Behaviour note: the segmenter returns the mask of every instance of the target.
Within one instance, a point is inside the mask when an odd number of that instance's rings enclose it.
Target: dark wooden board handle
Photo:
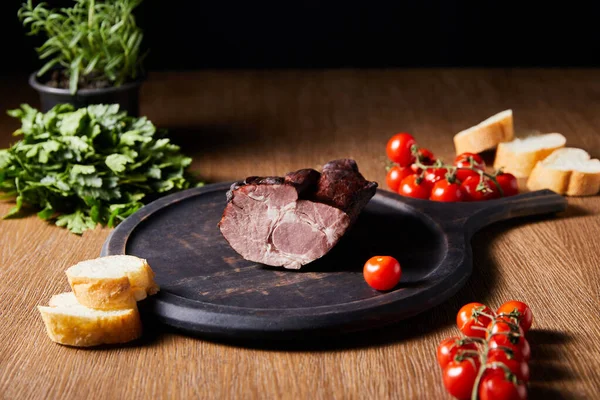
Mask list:
[[[429,215],[441,225],[444,230],[464,230],[467,238],[482,228],[493,223],[513,218],[561,212],[566,210],[567,206],[566,198],[550,190],[540,190],[510,197],[475,203],[454,203],[449,207],[427,205],[421,210]]]

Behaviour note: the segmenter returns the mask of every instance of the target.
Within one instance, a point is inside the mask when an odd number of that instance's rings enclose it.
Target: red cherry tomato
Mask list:
[[[507,320],[505,320],[501,317],[489,323],[488,327],[486,334],[486,339],[492,336],[497,334],[501,334],[506,336],[510,339],[513,344],[517,344],[519,338],[524,336],[524,332],[520,326],[513,323]]]
[[[412,174],[412,170],[407,167],[402,167],[395,165],[388,171],[386,178],[387,185],[392,191],[397,192],[403,179],[407,176]]]
[[[462,201],[464,195],[460,185],[457,183],[449,183],[447,179],[443,179],[436,182],[433,187],[431,193],[430,200],[434,201],[445,202],[458,202]]]
[[[474,384],[480,365],[478,358],[467,358],[461,361],[452,361],[443,369],[443,382],[446,389],[450,394],[459,400],[466,400],[470,399]]]
[[[374,256],[367,261],[364,266],[363,271],[364,278],[369,285],[376,290],[383,291],[389,290],[396,286],[400,280],[401,276],[401,267],[398,261],[394,258],[390,256]]]
[[[506,379],[505,374],[500,371],[492,370],[485,373],[480,383],[478,391],[479,397],[480,400],[523,400],[527,399],[527,389],[524,384],[514,383]]]
[[[428,165],[432,165],[436,162],[434,154],[429,150],[425,148],[419,148],[417,151],[417,158],[421,164]],[[411,168],[414,172],[414,173],[418,173],[422,172],[422,170],[414,164],[413,165],[412,163]]]
[[[490,338],[488,342],[489,349],[499,349],[511,355],[514,359],[521,360],[527,362],[531,359],[531,350],[530,346],[528,342],[524,337],[520,339],[518,344],[513,344],[506,340],[506,337],[502,335],[495,335]]]
[[[431,184],[423,179],[418,176],[420,175],[413,174],[405,178],[401,183],[398,193],[402,195],[415,198],[426,199],[430,198],[431,190]]]
[[[482,313],[489,315],[493,315],[493,312],[486,306],[480,303],[475,302],[464,305],[458,312],[456,320],[459,330],[465,335],[471,337],[477,337],[484,338],[486,335],[486,327],[490,324],[491,320],[489,317],[481,314]]]
[[[465,201],[481,201],[494,199],[500,197],[500,193],[494,182],[489,179],[484,177],[483,182],[480,183],[481,179],[479,175],[467,177],[465,181],[462,182],[461,187],[465,195]]]
[[[407,133],[399,133],[392,136],[388,141],[386,148],[386,152],[389,159],[393,162],[403,167],[408,167],[415,161],[415,157],[412,153],[412,147],[417,144],[413,136]]]
[[[519,193],[518,183],[517,178],[513,175],[509,173],[501,173],[496,176],[496,179],[502,189],[504,197],[513,196]]]
[[[465,169],[459,169],[462,168],[471,167],[471,158],[473,161],[473,168],[483,171],[485,170],[486,165],[482,158],[478,154],[466,152],[458,155],[455,159],[453,165],[459,168],[456,175],[458,180],[463,183],[468,177],[473,176],[479,176],[478,173],[471,170]]]
[[[435,183],[440,180],[445,179],[446,173],[447,173],[447,169],[443,168],[428,168],[425,172],[425,177],[424,175],[425,180],[433,185]]]
[[[507,357],[506,353],[501,350],[497,349],[492,352],[488,354],[487,360],[487,364],[490,369],[499,369],[504,371],[501,364],[507,367],[512,373],[516,375],[517,379],[524,382],[528,382],[530,378],[530,370],[528,365],[525,361]],[[495,362],[499,365],[494,365]]]
[[[497,311],[497,314],[505,314],[505,317],[510,319],[513,322],[519,324],[525,333],[529,330],[532,324],[533,320],[533,315],[531,310],[529,306],[523,302],[517,301],[508,301],[500,306]]]
[[[466,342],[458,337],[450,337],[441,342],[438,346],[437,351],[437,357],[438,363],[441,368],[445,368],[450,362],[454,360],[455,356],[460,354],[466,351],[477,351],[477,346],[473,343]]]

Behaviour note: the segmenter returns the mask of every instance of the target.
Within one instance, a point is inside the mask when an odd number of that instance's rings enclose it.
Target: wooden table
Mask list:
[[[83,350],[60,346],[49,341],[35,305],[46,304],[50,296],[69,289],[63,270],[78,261],[97,256],[109,230],[101,228],[78,237],[32,216],[0,222],[0,395],[3,399],[140,398],[407,399],[446,399],[435,357],[436,345],[444,338],[457,333],[453,320],[459,307],[468,302],[480,301],[495,307],[513,297],[529,303],[535,315],[534,328],[528,336],[532,346],[530,398],[593,398],[600,395],[600,317],[598,311],[600,295],[600,197],[569,199],[569,210],[558,217],[531,218],[499,223],[479,232],[473,240],[475,270],[467,285],[446,303],[396,326],[305,349],[251,349],[178,335],[164,328],[148,329],[141,344],[112,349]],[[385,142],[395,131],[411,131],[422,144],[447,160],[454,156],[451,135],[499,111],[512,107],[518,134],[533,130],[564,133],[570,146],[581,147],[600,157],[600,70],[365,70],[322,71],[154,73],[142,91],[142,112],[160,126],[170,128],[174,138],[195,159],[193,167],[208,182],[231,180],[250,175],[282,174],[293,169],[318,166],[336,157],[354,157],[365,176],[385,186]],[[0,109],[16,108],[23,101],[37,106],[37,98],[22,76],[1,79]],[[18,122],[1,113],[0,118],[0,146],[6,147]],[[9,209],[11,202],[0,203],[1,215]]]

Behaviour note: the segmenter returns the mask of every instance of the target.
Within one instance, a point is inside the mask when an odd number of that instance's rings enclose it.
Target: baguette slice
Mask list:
[[[543,160],[537,163],[527,181],[527,187],[531,190],[549,189],[561,195],[574,196],[587,196],[597,194],[600,190],[600,160],[596,159],[591,159],[590,155],[584,150],[575,148],[562,148],[555,151]]]
[[[492,116],[470,128],[457,133],[454,137],[454,143],[456,154],[458,155],[465,152],[480,153],[486,150],[494,149],[499,143],[513,140],[514,134],[513,113],[511,109],[508,109]]]
[[[130,255],[113,255],[79,262],[66,270],[66,274],[70,285],[77,299],[82,305],[93,308],[105,310],[127,308],[134,307],[136,302],[158,292],[159,288],[154,279],[154,274],[146,260]]]
[[[523,178],[528,177],[538,161],[542,160],[556,150],[566,145],[566,139],[561,133],[549,133],[532,135],[522,138],[517,138],[510,142],[500,143],[498,145],[494,163],[494,169],[498,169],[503,168],[504,171],[512,174],[518,178]]]
[[[37,306],[40,312],[46,328],[47,333],[51,340],[60,344],[79,347],[88,347],[106,344],[117,344],[129,342],[140,337],[142,333],[142,324],[137,308],[104,311],[89,308],[79,304],[73,292],[57,294],[50,299],[49,306]]]

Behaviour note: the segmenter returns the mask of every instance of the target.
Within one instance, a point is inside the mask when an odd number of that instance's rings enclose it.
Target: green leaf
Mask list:
[[[3,218],[7,219],[19,213],[23,205],[23,197],[20,195],[16,197],[16,205],[10,209],[6,215]]]
[[[56,65],[59,64],[60,60],[56,59],[53,59],[43,65],[39,70],[37,74],[38,78],[42,76],[52,68]],[[44,58],[46,57],[42,57],[40,58]]]
[[[56,225],[60,227],[67,227],[67,229],[73,233],[80,235],[85,231],[96,227],[96,223],[92,219],[91,217],[85,215],[80,209],[71,214],[66,214],[62,215],[57,218]]]
[[[78,86],[79,76],[81,67],[81,63],[83,59],[83,54],[80,54],[70,65],[69,72],[70,70],[70,81],[69,85],[70,89],[70,92],[73,96],[77,92]]]
[[[5,149],[1,149],[0,152],[0,170],[7,168],[11,165],[12,161],[12,159],[11,155],[9,151]]]
[[[76,135],[81,128],[86,119],[87,115],[86,109],[79,109],[79,110],[63,114],[59,130],[60,133],[65,136],[72,136]]]
[[[120,143],[123,145],[128,146],[132,146],[136,144],[136,142],[147,143],[153,140],[152,139],[152,138],[141,135],[139,131],[135,130],[133,131],[128,131],[121,135],[120,139]]]
[[[71,176],[82,175],[88,175],[93,174],[96,172],[96,168],[92,165],[73,165],[70,172]]]
[[[37,213],[38,217],[43,220],[49,220],[54,215],[55,211],[52,207],[53,206],[48,205],[42,210]]]
[[[113,172],[118,173],[125,171],[126,168],[125,165],[134,161],[130,158],[121,154],[110,154],[106,159],[105,163]]]

